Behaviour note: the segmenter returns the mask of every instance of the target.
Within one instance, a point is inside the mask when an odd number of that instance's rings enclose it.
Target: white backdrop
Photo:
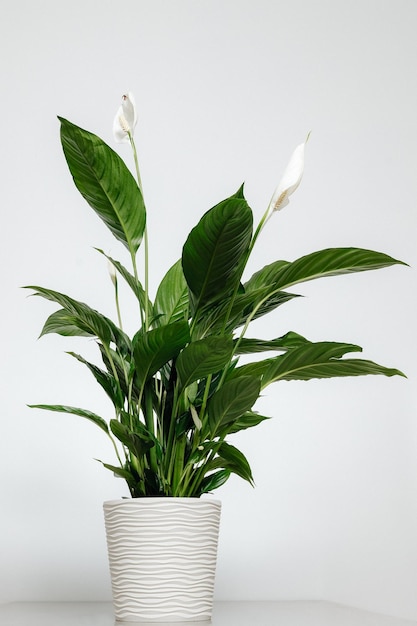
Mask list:
[[[306,297],[286,305],[257,329],[265,338],[294,330],[313,340],[340,340],[364,345],[364,357],[405,370],[409,379],[380,377],[278,384],[270,389],[257,408],[275,418],[235,439],[252,463],[256,490],[234,477],[217,493],[224,503],[216,592],[217,599],[324,599],[417,620],[417,513],[416,330],[416,83],[415,76],[417,3],[413,0],[294,0],[290,3],[276,0],[71,0],[15,0],[3,13],[0,28],[2,78],[1,119],[2,390],[0,453],[0,602],[19,600],[97,600],[110,598],[101,501],[127,494],[122,481],[116,480],[93,459],[113,460],[111,448],[95,426],[75,417],[30,410],[26,403],[64,403],[106,413],[110,408],[84,369],[64,352],[82,350],[82,341],[50,336],[35,341],[52,307],[40,299],[28,299],[19,286],[32,283],[59,289],[113,316],[111,290],[106,265],[93,249],[96,245],[122,258],[124,254],[74,188],[59,145],[57,113],[100,135],[132,164],[128,147],[113,145],[111,126],[122,93],[129,89],[136,95],[140,119],[136,134],[149,217],[153,285],[179,256],[183,240],[204,211],[237,189],[244,179],[247,198],[259,219],[294,147],[313,131],[307,149],[305,179],[288,207],[268,224],[254,257],[253,269],[279,258],[291,260],[322,247],[352,245],[376,249],[405,260],[409,266],[309,283],[300,290]]]

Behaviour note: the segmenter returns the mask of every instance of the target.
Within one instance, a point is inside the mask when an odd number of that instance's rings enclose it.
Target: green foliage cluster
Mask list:
[[[137,251],[146,236],[146,212],[141,188],[121,158],[97,136],[61,118],[61,144],[77,189],[114,235],[128,250],[132,263],[131,271],[114,258],[107,257],[115,268],[114,284],[117,298],[118,278],[127,282],[139,304],[138,329],[131,339],[123,330],[120,322],[116,323],[87,305],[59,292],[37,286],[29,287],[34,293],[60,306],[46,321],[41,334],[55,333],[96,339],[102,363],[100,367],[73,352],[68,353],[89,370],[113,403],[114,417],[108,420],[86,409],[60,405],[31,405],[44,409],[77,415],[92,421],[112,440],[118,460],[116,464],[102,463],[105,467],[126,480],[132,497],[155,496],[197,497],[221,487],[233,472],[252,484],[251,468],[243,453],[227,441],[230,435],[257,425],[267,418],[253,409],[262,390],[273,382],[375,374],[402,375],[400,371],[384,367],[368,360],[342,357],[362,349],[357,345],[331,342],[311,342],[294,332],[268,341],[246,336],[250,323],[298,296],[286,290],[297,284],[317,278],[387,267],[401,262],[381,253],[357,248],[336,248],[317,251],[290,262],[279,260],[261,269],[244,282],[243,274],[260,228],[253,233],[253,215],[241,189],[206,212],[190,233],[182,249],[182,257],[168,271],[158,287],[154,301],[150,300],[148,286],[139,280],[136,262]],[[257,354],[255,362],[239,365],[239,356]],[[266,353],[266,358],[259,358],[259,353]]]

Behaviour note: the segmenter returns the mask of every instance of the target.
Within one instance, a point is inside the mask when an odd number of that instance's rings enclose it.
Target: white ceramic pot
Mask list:
[[[130,623],[159,622],[202,622],[211,620],[221,505],[219,500],[192,498],[156,498],[149,497],[104,502],[104,512],[115,615],[117,621]]]

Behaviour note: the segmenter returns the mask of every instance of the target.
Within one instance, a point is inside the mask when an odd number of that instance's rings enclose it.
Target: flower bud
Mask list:
[[[114,286],[116,286],[117,282],[117,278],[116,269],[113,263],[108,258],[108,270],[110,277],[111,281],[112,281]]]
[[[305,146],[310,135],[308,135],[305,142],[296,147],[285,170],[284,174],[271,199],[269,206],[269,211],[272,212],[280,210],[289,204],[289,196],[296,190],[300,183],[303,175],[304,167],[304,156]]]
[[[193,420],[195,426],[197,430],[201,430],[202,426],[202,423],[197,412],[196,408],[191,403],[190,408],[191,416]]]
[[[122,95],[122,103],[118,110],[113,123],[113,133],[117,143],[129,142],[129,136],[132,136],[137,122],[137,118],[135,101],[132,92]]]

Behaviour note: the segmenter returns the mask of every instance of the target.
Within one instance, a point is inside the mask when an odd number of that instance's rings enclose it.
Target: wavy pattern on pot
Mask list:
[[[140,498],[104,502],[104,509],[113,596],[116,620],[123,622],[194,621],[205,621],[211,618],[221,505],[220,501],[189,498]]]

